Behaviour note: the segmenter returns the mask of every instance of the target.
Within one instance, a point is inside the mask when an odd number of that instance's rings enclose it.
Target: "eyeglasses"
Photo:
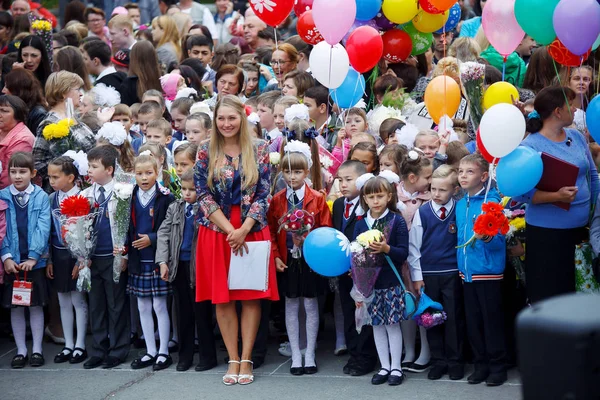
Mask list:
[[[290,62],[289,60],[285,61],[281,60],[272,60],[270,63],[270,64],[272,67],[276,66],[278,67],[282,65],[284,65]]]
[[[105,20],[103,19],[90,19],[89,18],[88,23],[97,23],[102,22]]]

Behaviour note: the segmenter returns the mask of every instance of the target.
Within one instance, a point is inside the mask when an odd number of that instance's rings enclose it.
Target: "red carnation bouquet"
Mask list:
[[[468,245],[473,245],[477,239],[476,235],[487,237],[493,237],[499,234],[506,235],[509,230],[509,221],[503,212],[503,208],[500,204],[493,202],[489,202],[482,205],[482,214],[478,216],[474,224],[473,230],[475,234],[464,244],[457,248],[462,248]]]
[[[95,217],[102,214],[102,208],[98,211],[92,212],[90,203],[88,199],[81,195],[76,195],[68,197],[61,202],[59,209],[54,211],[54,215],[56,219],[60,224],[60,231],[63,242],[73,257],[77,259],[77,265],[79,268],[79,273],[77,283],[77,290],[90,292],[91,287],[91,272],[88,266],[91,255],[95,247],[97,237],[94,228]]]
[[[300,209],[293,209],[283,216],[279,221],[279,233],[282,229],[291,233],[297,237],[308,233],[314,227],[315,221],[314,216],[307,211]],[[291,253],[293,258],[301,258],[301,250],[295,243]]]

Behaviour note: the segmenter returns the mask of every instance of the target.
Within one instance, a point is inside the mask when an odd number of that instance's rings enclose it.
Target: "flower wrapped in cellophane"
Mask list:
[[[483,112],[482,104],[484,92],[485,65],[475,62],[463,62],[460,67],[461,77],[461,81],[465,89],[466,95],[469,101],[469,112],[475,131],[479,127]]]
[[[127,173],[118,165],[117,170],[114,176],[115,185],[114,186],[114,195],[116,199],[116,205],[115,210],[111,224],[111,231],[113,246],[116,250],[113,262],[113,281],[118,284],[122,270],[123,253],[124,253],[131,217],[131,203],[133,191],[135,183],[135,174]]]
[[[361,234],[350,244],[351,260],[351,274],[353,281],[353,287],[350,294],[358,306],[355,313],[356,329],[360,333],[363,325],[369,325],[371,321],[368,311],[368,307],[374,299],[374,288],[375,284],[385,260],[382,254],[378,253],[373,253],[370,249],[369,244],[383,240],[384,236],[382,232],[376,229],[372,229]]]
[[[87,198],[81,195],[69,196],[61,202],[60,209],[54,211],[56,217],[60,223],[62,239],[72,256],[77,259],[77,265],[79,269],[78,277],[76,286],[78,291],[90,292],[91,288],[91,273],[89,266],[92,254],[96,244],[97,236],[94,226],[95,218],[103,212],[102,208],[91,213],[91,207]]]
[[[309,232],[314,227],[315,221],[314,216],[307,211],[300,209],[296,209],[294,208],[282,217],[279,221],[279,231],[284,230],[291,233],[297,237]],[[294,243],[291,253],[292,257],[296,259],[301,258],[301,249]]]

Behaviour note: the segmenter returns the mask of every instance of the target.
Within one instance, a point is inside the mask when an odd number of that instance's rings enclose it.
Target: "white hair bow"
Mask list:
[[[312,167],[312,156],[311,151],[309,145],[303,142],[295,140],[291,140],[284,148],[284,151],[290,153],[299,153],[305,156],[307,160],[309,169]],[[285,165],[282,167],[285,168]]]
[[[86,176],[88,173],[88,159],[86,153],[80,150],[81,151],[76,152],[72,150],[69,150],[62,155],[72,159],[74,164],[78,171],[80,176]]]
[[[380,177],[386,180],[391,184],[397,184],[401,181],[398,175],[391,171],[386,170],[380,172],[379,177]],[[356,179],[355,184],[358,190],[361,190],[368,181],[373,178],[377,177],[371,173],[367,173],[362,175]]]

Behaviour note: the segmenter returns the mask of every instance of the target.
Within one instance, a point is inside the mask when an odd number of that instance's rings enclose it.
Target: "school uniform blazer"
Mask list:
[[[169,206],[175,199],[168,189],[161,186],[157,183],[156,186],[156,193],[154,201],[152,232],[147,233],[154,253],[156,253],[158,231],[166,217]],[[140,251],[131,246],[131,243],[140,238],[135,236],[136,232],[135,225],[135,202],[140,188],[136,185],[133,191],[131,205],[131,222],[128,234],[127,247],[128,261],[128,268],[131,273],[141,273],[140,256]]]
[[[278,232],[279,228],[278,220],[288,212],[288,200],[286,196],[287,188],[279,192],[274,196],[269,208],[267,215],[268,225],[271,231],[272,249],[275,257],[280,257],[285,264],[287,261],[287,256],[286,231],[282,229]],[[320,193],[311,189],[306,185],[302,209],[310,213],[314,216],[315,221],[313,229],[321,227],[332,227],[331,215],[325,200],[324,196]]]
[[[36,260],[37,262],[33,269],[45,268],[47,260],[47,252],[49,240],[51,223],[51,216],[50,203],[47,194],[38,186],[34,185],[34,191],[30,194],[28,204],[28,258]],[[7,188],[0,190],[0,200],[3,200],[8,206],[6,217],[6,234],[0,248],[0,256],[5,257],[8,253],[17,264],[26,261],[20,259],[18,232],[15,208],[10,190]]]
[[[180,254],[186,220],[185,215],[186,203],[183,199],[179,199],[170,204],[167,210],[166,216],[157,233],[157,243],[155,261],[158,265],[164,263],[168,265],[169,271],[168,281],[172,283],[177,274]],[[190,263],[189,262],[191,287],[195,287],[195,273],[196,275],[195,260],[196,246],[198,230],[198,225],[194,219],[194,233],[192,243]],[[194,215],[197,215],[198,206],[196,202],[193,207],[194,211]]]
[[[333,208],[333,227],[338,230],[343,232],[346,237],[351,241],[353,238],[355,227],[357,221],[363,219],[363,216],[356,216],[356,209],[359,207],[355,207],[350,216],[347,223],[345,230],[342,231],[344,208],[345,208],[344,203],[345,197],[341,197],[334,201]]]
[[[114,217],[116,213],[117,199],[113,191],[108,201],[108,210],[102,210],[102,212],[106,214],[108,211],[109,221],[111,227],[115,225]],[[80,195],[85,196],[93,207],[96,203],[94,191],[94,185],[93,185],[79,193]],[[113,240],[113,247],[114,245],[114,237]]]

